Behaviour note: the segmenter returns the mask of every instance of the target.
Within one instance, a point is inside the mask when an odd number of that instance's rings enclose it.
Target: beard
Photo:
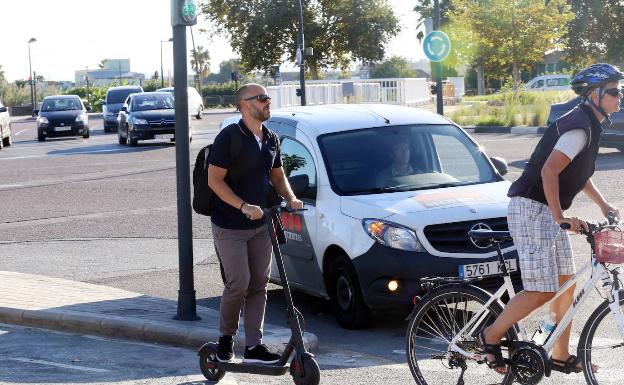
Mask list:
[[[271,116],[270,106],[267,105],[262,108],[255,108],[255,107],[251,109],[251,113],[252,117],[263,122],[268,120]]]

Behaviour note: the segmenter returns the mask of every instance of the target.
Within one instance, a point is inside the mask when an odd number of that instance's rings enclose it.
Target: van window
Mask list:
[[[383,193],[395,191],[407,191],[494,182],[497,178],[485,156],[473,142],[454,125],[408,125],[361,129],[323,135],[318,139],[332,187],[338,195],[354,195]]]
[[[133,93],[142,92],[140,88],[132,88],[130,89],[117,89],[109,90],[107,94],[107,98],[106,103],[109,104],[114,104],[123,103],[129,95]]]
[[[304,195],[299,198],[307,198],[311,199],[315,197],[316,181],[316,175],[315,164],[311,154],[302,144],[289,137],[287,137],[282,140],[280,147],[280,151],[282,156],[282,162],[285,173],[287,177],[302,175],[307,175],[309,180],[308,185],[308,189]]]

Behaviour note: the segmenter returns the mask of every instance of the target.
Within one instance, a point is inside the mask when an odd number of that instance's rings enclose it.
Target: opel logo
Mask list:
[[[60,123],[60,126],[64,126],[65,124],[64,123]]]
[[[470,237],[469,232],[468,234],[469,238],[472,244],[476,247],[480,249],[486,249],[490,247],[491,245],[490,243],[484,240],[475,240],[474,238]],[[469,231],[478,230],[487,230],[492,231],[492,228],[488,225],[484,223],[480,222],[472,226]]]

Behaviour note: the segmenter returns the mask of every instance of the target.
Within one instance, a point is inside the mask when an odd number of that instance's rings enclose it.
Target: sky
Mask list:
[[[114,59],[129,58],[132,71],[150,75],[160,70],[160,56],[161,40],[166,40],[171,36],[170,13],[170,0],[23,0],[17,1],[1,0],[0,45],[0,63],[8,81],[28,78],[28,41],[34,37],[37,41],[30,45],[32,69],[47,80],[74,80],[74,71],[97,67],[101,60],[107,58]],[[417,16],[412,10],[415,1],[405,0],[388,0],[400,21],[403,30],[387,45],[386,56],[399,55],[414,60],[421,60],[424,56],[416,38],[416,24]],[[201,17],[194,29],[195,45],[208,47],[211,57],[211,72],[218,72],[220,62],[236,56],[225,37],[199,33],[198,29],[211,27]],[[163,66],[165,75],[173,73],[171,42],[161,44],[163,49]],[[187,49],[192,48],[190,33],[187,32]]]

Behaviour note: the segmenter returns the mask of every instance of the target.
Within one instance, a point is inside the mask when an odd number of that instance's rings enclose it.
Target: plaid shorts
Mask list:
[[[521,197],[512,197],[509,203],[508,210],[508,225],[517,250],[524,289],[528,291],[545,292],[556,292],[559,288],[558,275],[571,275],[576,272],[570,239],[567,231],[561,229],[554,219],[548,206],[536,201]]]

